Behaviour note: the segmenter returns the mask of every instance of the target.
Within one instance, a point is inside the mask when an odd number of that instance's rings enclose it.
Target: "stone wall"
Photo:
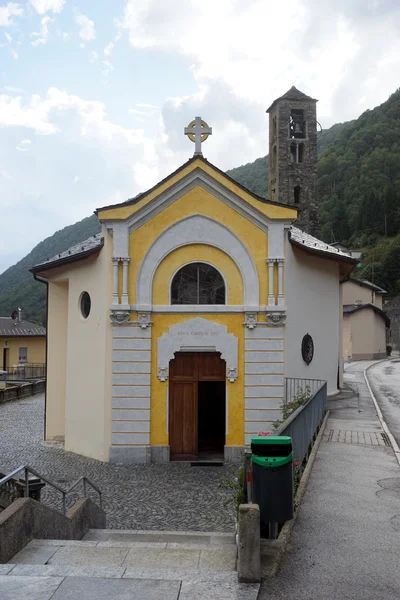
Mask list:
[[[65,516],[50,508],[30,498],[22,498],[17,500],[0,514],[0,563],[6,563],[32,539],[73,539],[80,540],[89,529],[96,528],[102,529],[106,527],[106,514],[93,502],[87,498],[78,500]]]
[[[274,201],[295,206],[299,211],[299,217],[296,223],[300,228],[314,235],[319,232],[319,215],[317,197],[317,132],[316,109],[315,101],[310,100],[298,101],[282,99],[278,101],[270,113],[269,174],[269,198]],[[306,135],[304,139],[298,138],[294,139],[289,137],[289,121],[291,109],[300,109],[304,111],[304,119],[306,123]],[[292,143],[303,144],[304,149],[302,163],[291,162],[291,153],[290,149]],[[300,186],[301,190],[299,203],[295,205],[294,196],[294,186]]]
[[[14,383],[10,386],[4,389],[0,389],[0,403],[6,402],[45,392],[45,387],[46,383],[45,380],[38,381],[26,383]]]

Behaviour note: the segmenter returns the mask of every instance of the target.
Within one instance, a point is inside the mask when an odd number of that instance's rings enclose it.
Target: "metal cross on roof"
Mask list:
[[[184,130],[184,134],[188,136],[191,141],[195,143],[195,149],[194,156],[198,155],[202,156],[201,144],[212,134],[212,128],[208,126],[208,124],[199,117],[195,117],[195,118]]]

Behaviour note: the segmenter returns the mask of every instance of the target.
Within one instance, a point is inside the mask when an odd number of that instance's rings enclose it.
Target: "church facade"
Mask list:
[[[326,379],[329,393],[336,391],[341,367],[341,283],[349,275],[356,262],[347,254],[328,245],[293,225],[299,215],[297,205],[267,200],[251,193],[203,158],[197,137],[195,156],[153,188],[129,201],[97,210],[102,232],[31,270],[48,283],[48,364],[45,439],[65,441],[65,449],[106,461],[121,463],[165,462],[223,456],[226,462],[237,461],[252,435],[271,430],[273,422],[280,418],[285,394],[285,378]],[[203,139],[211,130],[197,120],[192,127],[201,126]]]

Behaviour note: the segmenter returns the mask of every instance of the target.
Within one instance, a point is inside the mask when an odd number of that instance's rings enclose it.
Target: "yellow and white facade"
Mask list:
[[[341,361],[340,319],[341,313],[340,283],[353,266],[348,256],[291,227],[298,214],[295,208],[263,200],[247,191],[201,157],[197,156],[149,191],[126,203],[98,209],[97,215],[104,229],[98,239],[33,269],[49,282],[48,363],[46,439],[65,440],[65,449],[106,461],[132,463],[170,460],[171,404],[171,362],[179,353],[217,353],[225,363],[224,460],[235,461],[252,436],[261,430],[271,430],[272,422],[281,416],[285,377],[304,377],[327,380],[329,392],[336,391]],[[214,267],[224,280],[225,300],[223,304],[172,304],[171,281],[183,266],[200,263]],[[308,332],[314,339],[314,360],[307,365],[301,357],[302,337]],[[89,316],[81,316],[83,294],[88,293],[91,303]],[[213,421],[212,407],[208,418]]]

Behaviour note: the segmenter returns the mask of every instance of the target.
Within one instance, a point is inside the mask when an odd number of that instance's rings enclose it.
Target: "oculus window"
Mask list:
[[[221,274],[213,267],[205,263],[192,263],[183,267],[177,272],[173,278],[171,286],[171,304],[211,305],[216,304],[226,304],[226,298],[225,285]]]
[[[91,299],[89,294],[85,291],[86,292],[83,292],[81,296],[80,305],[81,313],[84,319],[87,319],[90,313],[91,309]]]

